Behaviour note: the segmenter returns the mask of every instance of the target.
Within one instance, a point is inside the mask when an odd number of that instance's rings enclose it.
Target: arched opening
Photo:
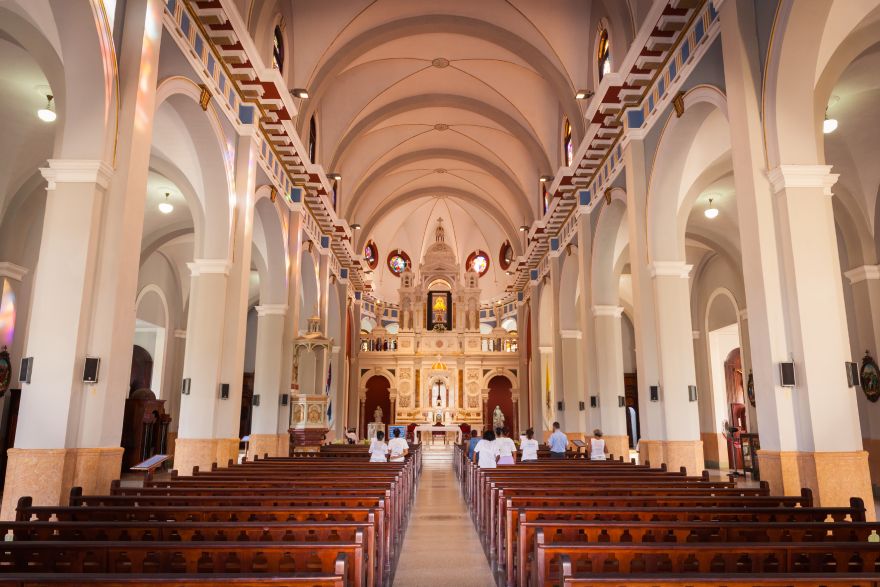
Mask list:
[[[571,166],[573,159],[573,150],[574,146],[573,144],[572,127],[568,118],[564,116],[562,130],[563,164],[567,167]]]
[[[316,116],[312,115],[309,122],[308,149],[309,158],[312,163],[316,163],[317,134],[316,120]]]
[[[283,74],[284,70],[284,61],[285,57],[284,50],[284,41],[283,32],[280,25],[276,25],[273,32],[272,66]]]
[[[381,375],[373,375],[367,381],[365,387],[365,396],[361,416],[362,430],[366,432],[368,423],[377,421],[377,416],[379,421],[386,425],[386,431],[388,425],[393,424],[393,415],[391,411],[390,388],[390,383],[388,379]]]
[[[484,417],[484,426],[487,428],[494,428],[495,420],[495,409],[500,407],[500,411],[503,416],[503,426],[511,437],[517,438],[519,432],[518,419],[514,411],[512,391],[512,383],[505,375],[496,375],[489,380],[488,385],[489,392]]]
[[[611,72],[612,65],[611,61],[610,40],[608,30],[603,27],[599,32],[596,58],[598,75],[599,82],[601,82],[605,75]]]
[[[129,394],[139,390],[150,389],[152,380],[153,370],[153,359],[150,353],[144,348],[138,345],[133,346]]]

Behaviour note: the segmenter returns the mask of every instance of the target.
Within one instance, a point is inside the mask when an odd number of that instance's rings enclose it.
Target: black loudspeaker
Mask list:
[[[688,388],[688,393],[689,401],[692,402],[696,402],[697,400],[697,387],[694,385],[689,385]]]
[[[650,397],[650,401],[654,402],[659,401],[659,386],[650,386],[649,389]]]
[[[252,406],[256,407],[260,406],[260,395],[258,394],[254,394],[252,400]]]
[[[618,406],[621,407],[625,407],[625,396],[618,396]]]
[[[224,400],[228,400],[229,398],[229,384],[227,383],[221,383],[220,386],[220,399]]]
[[[579,401],[579,411],[584,411],[585,409],[585,402],[581,401]]]
[[[793,387],[796,385],[795,370],[794,362],[784,362],[779,364],[780,374],[780,385],[786,387]]]
[[[848,386],[853,387],[860,385],[860,376],[858,363],[852,362],[845,362],[846,367]]]
[[[20,368],[19,378],[19,382],[26,383],[30,384],[33,366],[33,357],[25,357],[21,359]]]
[[[286,394],[281,394],[280,399],[280,405],[283,406],[287,406],[289,403],[289,394],[284,393]]]
[[[82,382],[92,384],[97,383],[100,364],[100,358],[94,357],[85,357],[84,365]]]
[[[181,394],[184,395],[189,395],[191,390],[191,378],[184,378],[182,382],[182,387]]]
[[[595,395],[591,395],[593,396],[590,396],[590,407],[593,408],[597,408],[599,404],[599,397]]]
[[[557,404],[557,409],[560,411],[564,411],[564,402],[562,401],[558,401]]]

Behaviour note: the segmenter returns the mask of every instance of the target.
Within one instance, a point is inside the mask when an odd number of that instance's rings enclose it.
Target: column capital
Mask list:
[[[285,316],[288,310],[288,305],[284,304],[264,304],[253,307],[255,308],[258,317],[274,315],[281,316]]]
[[[28,270],[27,268],[17,265],[13,263],[4,261],[5,262],[0,262],[0,277],[4,277],[16,281],[20,281],[27,274]]]
[[[48,160],[49,167],[40,168],[40,172],[48,182],[48,190],[55,190],[58,183],[95,183],[105,190],[108,186],[114,171],[110,165],[100,160],[52,159]]]
[[[562,329],[564,330],[560,330],[560,337],[563,339],[582,339],[582,334],[580,330],[566,330]]]
[[[749,309],[745,308],[738,312],[738,315],[741,321],[747,321],[748,319],[748,310]]]
[[[623,306],[607,305],[593,305],[592,310],[593,316],[598,317],[613,317],[617,318],[621,317],[624,310]]]
[[[825,195],[832,195],[831,189],[840,175],[830,173],[832,166],[828,165],[781,165],[767,172],[774,193],[778,193],[788,188],[822,188]]]
[[[693,266],[682,261],[655,261],[648,264],[649,273],[652,278],[661,277],[671,277],[687,279]]]
[[[197,276],[205,274],[222,274],[228,276],[230,271],[231,265],[227,259],[195,259],[187,264],[192,276]]]
[[[865,265],[846,271],[844,274],[852,285],[863,281],[874,280],[880,279],[880,265]]]

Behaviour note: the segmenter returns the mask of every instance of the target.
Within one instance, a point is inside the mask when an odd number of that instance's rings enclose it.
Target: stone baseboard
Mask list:
[[[758,450],[757,455],[762,479],[769,483],[772,494],[798,495],[803,487],[812,489],[815,504],[824,507],[849,506],[851,497],[861,498],[866,505],[868,521],[876,520],[876,513],[873,501],[867,451],[837,452],[812,452]]]
[[[220,467],[227,467],[229,460],[237,463],[239,439],[235,438],[205,439],[177,438],[175,444],[174,463],[173,467],[178,471],[180,475],[187,476],[192,474],[193,467],[198,466],[201,471],[210,470],[214,462]]]
[[[248,446],[247,456],[248,460],[253,460],[255,456],[261,458],[267,455],[271,457],[284,457],[288,456],[289,434],[251,434]]]
[[[71,487],[82,487],[84,494],[95,494],[108,493],[112,481],[120,478],[124,448],[119,447],[99,447],[93,448],[30,449],[12,448],[7,451],[8,462],[0,516],[4,520],[13,520],[19,497],[32,496],[34,505],[67,505]]]
[[[639,443],[639,451],[640,463],[650,462],[652,467],[658,467],[665,462],[669,471],[678,471],[682,467],[686,467],[688,475],[699,476],[705,468],[705,461],[703,449],[703,442],[699,440],[654,440],[642,439]]]

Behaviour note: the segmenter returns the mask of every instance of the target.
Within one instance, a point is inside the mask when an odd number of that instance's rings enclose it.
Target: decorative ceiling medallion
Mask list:
[[[442,123],[438,123],[434,125],[434,129],[438,131],[444,131],[448,130],[449,126],[448,124]]]
[[[438,68],[443,68],[448,67],[450,63],[448,59],[444,58],[435,58],[432,62],[432,66]]]

